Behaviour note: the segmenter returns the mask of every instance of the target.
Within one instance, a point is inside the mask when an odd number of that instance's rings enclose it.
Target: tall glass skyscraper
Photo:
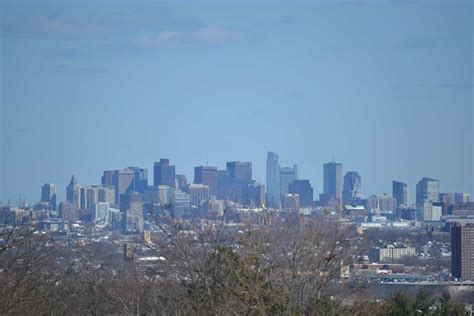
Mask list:
[[[360,202],[362,198],[361,181],[361,177],[358,172],[353,171],[349,171],[344,175],[343,191],[342,195],[344,204],[356,204]]]
[[[266,162],[266,176],[267,198],[267,204],[272,207],[278,207],[280,203],[280,170],[279,159],[277,154],[273,152],[268,152]]]
[[[175,187],[175,178],[176,176],[175,171],[175,167],[174,165],[170,165],[169,160],[170,159],[160,159],[160,161],[159,162],[155,162],[154,167],[154,184],[155,186],[160,185],[165,185],[169,187],[174,189]]]
[[[393,198],[395,198],[397,202],[397,207],[402,208],[407,208],[408,206],[408,185],[405,183],[396,181],[392,181],[392,194]]]
[[[431,203],[439,201],[439,180],[424,177],[417,183],[416,188],[416,202],[418,207],[424,206],[424,203],[429,202]]]
[[[323,198],[323,202],[327,202],[334,198],[339,205],[341,205],[342,191],[342,163],[330,162],[325,164],[324,165],[324,180],[323,187],[324,191]]]

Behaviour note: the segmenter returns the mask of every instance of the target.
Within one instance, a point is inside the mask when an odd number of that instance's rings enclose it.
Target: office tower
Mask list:
[[[282,197],[287,194],[289,193],[289,185],[294,182],[293,181],[297,180],[297,167],[295,164],[293,168],[289,167],[284,167],[280,169],[280,196]]]
[[[231,182],[227,198],[234,202],[239,203],[243,203],[247,200],[245,196],[247,189],[248,185],[252,179],[252,162],[246,162],[234,161],[232,162],[227,162],[227,170],[229,173]]]
[[[134,172],[134,176],[132,184],[131,191],[133,191],[143,193],[147,189],[148,185],[148,169],[144,168],[132,167],[128,167],[127,170],[131,170]]]
[[[114,175],[116,172],[116,170],[108,170],[103,172],[103,176],[101,178],[101,182],[103,186],[112,186],[114,185],[113,181]]]
[[[123,194],[127,194],[133,192],[133,183],[135,175],[135,171],[128,169],[124,169],[122,170],[117,170],[115,174],[113,179],[115,190],[116,199],[120,202],[120,196]]]
[[[230,192],[232,184],[232,182],[230,174],[228,170],[218,170],[217,175],[217,199],[226,200],[230,199]]]
[[[220,200],[211,199],[209,200],[204,202],[202,206],[201,207],[201,216],[208,217],[219,217],[224,215],[225,205],[224,206],[224,201]]]
[[[72,204],[76,209],[80,209],[81,205],[80,196],[81,191],[80,187],[77,183],[75,176],[73,175],[70,181],[70,182],[66,188],[66,201]]]
[[[474,280],[474,225],[470,224],[464,225],[457,224],[451,228],[451,237],[452,259],[452,275],[458,279],[467,280]]]
[[[58,207],[59,211],[60,218],[64,221],[68,221],[66,222],[72,223],[76,222],[79,218],[79,212],[78,210],[72,203],[68,202],[61,202]]]
[[[203,184],[208,186],[209,188],[209,193],[212,197],[217,195],[217,173],[218,175],[217,167],[207,166],[199,166],[194,168],[194,183],[197,184]]]
[[[188,190],[190,197],[190,201],[192,206],[200,206],[204,201],[209,200],[209,191],[210,191],[208,186],[203,184],[193,184],[189,185]]]
[[[431,202],[431,203],[439,201],[439,181],[437,180],[424,177],[417,183],[416,188],[416,199],[417,207],[423,207],[423,204],[427,202]]]
[[[323,201],[321,202],[326,203],[332,199],[336,201],[337,205],[341,205],[342,185],[342,164],[334,162],[324,164],[324,179],[323,188],[324,192],[322,196]]]
[[[126,219],[125,230],[131,232],[139,232],[143,231],[144,222],[143,213],[143,194],[138,192],[133,192],[126,194],[121,194],[120,209],[121,212],[126,214]]]
[[[309,180],[294,180],[289,186],[289,193],[294,194],[298,194],[299,196],[299,202],[300,206],[304,207],[311,206],[313,203],[313,189],[311,185]]]
[[[280,165],[278,159],[278,155],[272,152],[268,152],[266,162],[266,175],[267,197],[267,203],[269,207],[279,207],[281,199],[280,186]]]
[[[441,204],[443,212],[442,211],[443,215],[448,215],[452,214],[452,210],[453,210],[455,204],[454,199],[454,194],[452,193],[440,193],[439,196],[439,201]]]
[[[127,169],[121,170],[112,170],[104,171],[102,178],[102,185],[106,187],[113,187],[115,192],[115,199],[114,204],[119,204],[120,200],[120,195],[123,194],[133,192],[133,188],[135,176],[135,170]]]
[[[115,204],[115,191],[114,187],[110,187],[100,186],[98,188],[98,196],[99,202],[105,202],[109,203],[109,206],[111,206]]]
[[[172,203],[172,208],[174,217],[180,217],[188,215],[191,205],[191,199],[190,195],[182,191],[178,190],[173,190]]]
[[[174,190],[169,187],[164,185],[160,185],[156,186],[149,186],[145,192],[144,195],[144,199],[145,203],[153,205],[166,206],[171,202],[173,191]]]
[[[392,192],[393,198],[395,198],[397,202],[397,208],[407,208],[408,206],[408,185],[405,183],[397,181],[392,181]]]
[[[48,203],[50,208],[53,210],[56,210],[57,204],[57,189],[55,184],[51,183],[47,184],[44,184],[42,187],[41,202]]]
[[[160,161],[159,162],[155,162],[154,167],[154,184],[155,186],[160,185],[165,185],[173,189],[175,188],[175,177],[176,179],[175,167],[174,165],[170,165],[169,160],[170,159],[160,159]]]
[[[109,214],[109,203],[107,202],[99,202],[95,204],[95,209],[92,217],[93,221],[97,224],[105,224],[108,222]]]
[[[86,195],[86,205],[85,209],[89,210],[90,212],[94,213],[96,209],[96,204],[99,203],[99,192],[100,186],[90,186],[85,190],[87,191]]]
[[[397,208],[397,203],[396,199],[384,193],[384,194],[370,196],[366,201],[366,209],[373,212],[377,213],[378,212],[396,212]]]
[[[235,161],[231,162],[227,162],[226,166],[231,178],[232,182],[249,183],[252,179],[252,163],[250,162],[246,162]]]
[[[255,181],[251,181],[248,185],[246,195],[245,193],[246,199],[246,204],[252,207],[262,207],[265,203],[265,186],[262,184],[258,183]]]
[[[176,177],[176,185],[177,189],[182,191],[185,192],[187,191],[187,188],[188,184],[187,179],[185,175],[181,175],[177,174]]]
[[[461,204],[462,203],[466,203],[470,202],[470,194],[468,193],[454,193],[454,204],[457,205]]]
[[[283,196],[283,200],[282,205],[283,205],[283,209],[290,211],[297,212],[299,211],[299,205],[300,207],[299,200],[299,195],[297,194],[287,194]]]
[[[361,181],[361,177],[358,172],[350,171],[345,174],[344,178],[342,196],[344,205],[353,204],[359,204],[362,199]]]

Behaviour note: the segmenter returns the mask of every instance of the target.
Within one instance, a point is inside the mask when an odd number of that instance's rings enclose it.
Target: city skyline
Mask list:
[[[363,177],[364,193],[391,192],[391,180],[407,182],[414,194],[416,181],[425,176],[441,180],[441,192],[469,192],[474,196],[472,81],[472,1],[398,1],[323,1],[293,5],[288,2],[254,5],[243,3],[225,5],[140,2],[111,4],[105,0],[78,6],[82,2],[2,1],[2,64],[0,200],[37,199],[38,185],[54,182],[62,189],[73,173],[84,183],[99,183],[97,177],[105,170],[135,165],[149,168],[160,157],[169,157],[177,167],[176,172],[192,178],[193,168],[207,163],[221,167],[230,160],[253,161],[254,180],[265,183],[265,152],[271,150],[279,153],[281,166],[298,165],[299,173],[311,181],[316,193],[322,193],[322,166],[333,156],[344,164],[344,171],[355,170]]]
[[[252,175],[256,171],[252,167],[253,163],[251,162],[232,160],[225,163],[226,168],[220,168],[220,166],[202,165],[195,166],[192,173],[190,175],[175,171],[175,167],[179,171],[179,166],[176,166],[170,158],[160,158],[152,164],[152,168],[148,168],[143,166],[134,166],[122,167],[117,169],[109,168],[101,173],[98,177],[98,181],[94,182],[77,181],[78,175],[73,173],[64,186],[58,185],[58,181],[51,181],[44,183],[38,184],[37,191],[38,198],[34,197],[30,198],[22,197],[22,200],[32,204],[38,202],[43,202],[45,186],[53,185],[54,189],[54,195],[55,203],[68,200],[68,196],[76,195],[75,200],[79,203],[80,188],[85,189],[99,185],[106,186],[114,185],[114,181],[118,181],[117,185],[122,188],[120,192],[115,191],[115,198],[118,202],[120,193],[133,192],[142,192],[150,187],[161,185],[160,181],[156,182],[156,176],[157,166],[161,167],[164,162],[164,167],[171,167],[174,175],[176,189],[180,190],[178,177],[185,176],[188,184],[204,184],[201,177],[196,178],[197,172],[203,172],[203,170],[215,172],[215,184],[211,183],[211,187],[215,185],[215,190],[217,190],[217,174],[224,171],[231,172],[229,168],[236,164],[247,168],[247,164],[250,163],[250,178],[245,182],[253,181],[265,185],[265,193],[270,194],[266,181],[256,180]],[[346,170],[343,163],[332,160],[320,165],[324,175],[324,169],[328,166],[337,165],[340,171],[338,171],[339,179],[329,180],[338,182],[341,190],[340,203],[344,204],[343,201],[343,182],[347,181],[347,176],[351,177],[355,174],[358,178],[358,185],[365,186],[364,176],[353,170]],[[424,180],[435,181],[438,183],[438,188],[442,188],[442,180],[424,176],[420,176],[414,184],[407,183],[408,189],[412,194],[408,194],[408,203],[416,207],[417,206],[417,188]],[[328,197],[324,196],[324,176],[320,180],[321,184],[314,183],[304,174],[298,174],[294,180],[298,180],[309,181],[310,186],[315,187],[313,201],[325,202]],[[380,194],[385,194],[396,199],[393,189],[394,183],[401,184],[406,184],[393,179],[389,181],[391,190],[387,191],[367,192],[362,193],[359,190],[360,198],[353,201],[356,203],[364,203],[362,200]],[[446,191],[438,189],[436,196],[446,194],[471,193],[465,190],[455,191]],[[287,172],[290,170],[297,170],[297,166],[295,163],[294,168],[282,167],[278,164],[280,172]],[[133,187],[132,191],[126,191],[125,187]],[[279,181],[278,186],[278,191],[283,190]],[[122,181],[118,176],[122,174],[125,176]],[[278,157],[277,153],[269,151],[269,153]],[[18,200],[8,200],[13,203],[18,202]],[[148,169],[152,172],[148,178]],[[243,173],[243,175],[246,179],[249,175]],[[271,197],[267,195],[267,199],[271,202]],[[293,183],[293,180],[287,183],[289,184]],[[135,183],[138,180],[140,184]],[[4,203],[8,201],[0,201]]]

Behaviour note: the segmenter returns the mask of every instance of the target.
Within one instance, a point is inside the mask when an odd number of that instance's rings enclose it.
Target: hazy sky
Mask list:
[[[361,174],[364,195],[391,191],[392,179],[408,182],[413,200],[416,182],[423,176],[440,179],[442,192],[465,191],[474,193],[473,88],[473,1],[414,1],[403,0],[286,2],[282,1],[157,2],[153,1],[1,1],[1,165],[0,200],[17,200],[20,195],[31,201],[39,200],[42,183],[58,183],[60,196],[64,198],[65,186],[74,172],[81,185],[98,184],[103,171],[134,165],[148,168],[151,180],[153,162],[167,156],[192,182],[194,166],[208,163],[224,170],[226,160],[253,161],[254,179],[264,183],[266,150],[279,153],[282,166],[298,163],[300,178],[310,179],[316,193],[322,192],[322,164],[334,158],[343,164],[344,171],[355,170]]]

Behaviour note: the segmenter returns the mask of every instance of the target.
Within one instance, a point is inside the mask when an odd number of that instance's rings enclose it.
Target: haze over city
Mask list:
[[[98,183],[103,170],[133,165],[152,169],[153,162],[168,156],[180,172],[192,178],[194,166],[207,164],[224,168],[226,160],[252,161],[255,180],[265,183],[265,159],[267,150],[278,152],[282,165],[298,164],[300,176],[311,181],[316,193],[322,193],[322,164],[333,159],[344,164],[344,171],[357,170],[363,178],[363,192],[367,195],[391,191],[391,180],[407,182],[412,187],[423,176],[439,179],[442,192],[474,192],[473,171],[472,1],[330,1],[302,2],[290,7],[289,2],[234,3],[231,10],[227,4],[200,2],[193,3],[82,1],[55,2],[43,1],[3,1],[1,5],[2,32],[1,169],[0,200],[17,201],[19,197],[32,202],[39,198],[39,185],[53,181],[64,189],[73,172],[81,183]],[[57,193],[65,199],[63,189]]]

